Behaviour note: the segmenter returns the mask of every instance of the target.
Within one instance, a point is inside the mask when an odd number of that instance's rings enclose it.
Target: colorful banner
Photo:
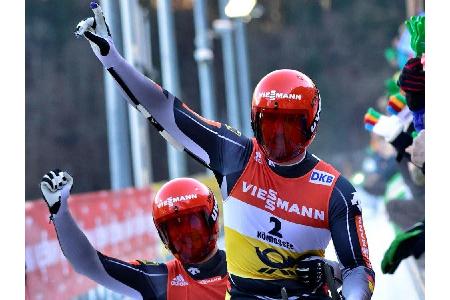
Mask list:
[[[96,249],[104,254],[126,261],[137,259],[156,260],[160,257],[161,243],[152,220],[151,211],[151,203],[153,196],[153,192],[151,188],[127,189],[115,192],[105,191],[74,195],[69,198],[70,210],[76,221]],[[49,212],[44,200],[26,202],[26,246],[25,266],[26,270],[26,299],[71,299],[85,293],[96,286],[96,283],[83,276],[76,273],[63,255],[57,239],[54,227],[49,221]]]

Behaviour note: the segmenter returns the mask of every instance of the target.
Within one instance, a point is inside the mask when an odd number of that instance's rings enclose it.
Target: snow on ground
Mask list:
[[[381,262],[385,251],[389,246],[395,235],[392,227],[389,222],[382,200],[372,197],[364,192],[360,192],[364,223],[365,230],[369,245],[371,262],[376,274],[375,283],[375,291],[372,300],[398,300],[402,299],[415,300],[424,300],[423,296],[419,295],[418,290],[420,291],[420,283],[414,280],[414,265],[415,263],[413,258],[409,258],[401,263],[394,274],[390,275],[381,273]],[[326,258],[337,260],[333,245],[331,242],[329,246],[326,250]]]

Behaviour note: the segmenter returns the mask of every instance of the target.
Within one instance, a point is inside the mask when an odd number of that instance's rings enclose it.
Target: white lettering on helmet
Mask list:
[[[157,205],[158,208],[160,208],[164,206],[168,206],[171,207],[177,202],[195,199],[197,198],[197,194],[187,194],[189,195],[185,195],[174,197],[170,197],[165,200],[160,200]]]
[[[300,100],[302,99],[302,95],[298,94],[296,94],[277,92],[276,90],[272,90],[269,92],[260,92],[259,97],[269,98],[267,99],[271,101],[278,99],[283,99]]]
[[[217,220],[219,212],[219,208],[216,200],[214,198],[214,204],[213,209],[211,215],[212,220],[215,222]]]

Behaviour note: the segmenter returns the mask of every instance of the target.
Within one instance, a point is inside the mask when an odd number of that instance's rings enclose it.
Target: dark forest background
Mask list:
[[[312,152],[335,165],[348,176],[358,165],[369,140],[369,135],[364,129],[362,118],[368,107],[375,105],[376,100],[385,93],[384,80],[396,72],[385,59],[384,52],[398,33],[399,26],[406,18],[405,1],[375,0],[356,1],[346,0],[332,1],[304,0],[261,0],[257,2],[265,9],[263,15],[247,24],[247,37],[252,88],[267,73],[275,69],[286,68],[298,69],[307,74],[315,81],[321,91],[322,101],[322,111],[319,132],[311,148]],[[76,177],[75,192],[83,192],[110,188],[104,92],[103,87],[103,70],[85,39],[75,39],[73,31],[79,21],[91,15],[88,1],[26,0],[26,200],[40,197],[38,184],[42,175],[50,169],[57,167],[68,169]],[[197,68],[194,58],[194,31],[192,1],[174,1],[175,11],[174,15],[182,93],[179,97],[196,111],[200,111]],[[166,143],[151,129],[153,176],[155,181],[166,180],[168,175],[167,164],[165,160]],[[220,40],[214,39],[216,93],[218,101],[218,120],[226,122],[226,112]],[[153,61],[159,71],[159,50],[156,14],[153,4],[151,8]],[[217,1],[208,1],[209,17],[211,21],[218,18]],[[202,172],[203,167],[191,159],[187,159],[190,174]],[[162,82],[157,71],[154,80]],[[251,99],[239,99],[250,103]]]

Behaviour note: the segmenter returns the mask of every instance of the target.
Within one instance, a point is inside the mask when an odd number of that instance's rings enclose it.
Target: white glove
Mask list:
[[[70,191],[73,185],[73,178],[69,174],[58,169],[56,169],[51,171],[44,175],[41,181],[40,186],[42,194],[49,208],[51,215],[57,214],[61,207],[62,206],[67,206],[67,200],[70,194]]]
[[[75,33],[76,37],[84,36],[89,42],[94,52],[99,59],[105,64],[104,60],[106,56],[110,53],[110,49],[114,46],[111,36],[109,28],[107,24],[101,8],[96,2],[91,2],[90,7],[94,13],[94,17],[90,17],[86,19],[79,22],[76,28]]]
[[[387,142],[391,142],[402,132],[404,127],[401,121],[396,115],[388,116],[381,115],[378,121],[374,126],[373,128],[373,132],[380,136],[384,137]]]

